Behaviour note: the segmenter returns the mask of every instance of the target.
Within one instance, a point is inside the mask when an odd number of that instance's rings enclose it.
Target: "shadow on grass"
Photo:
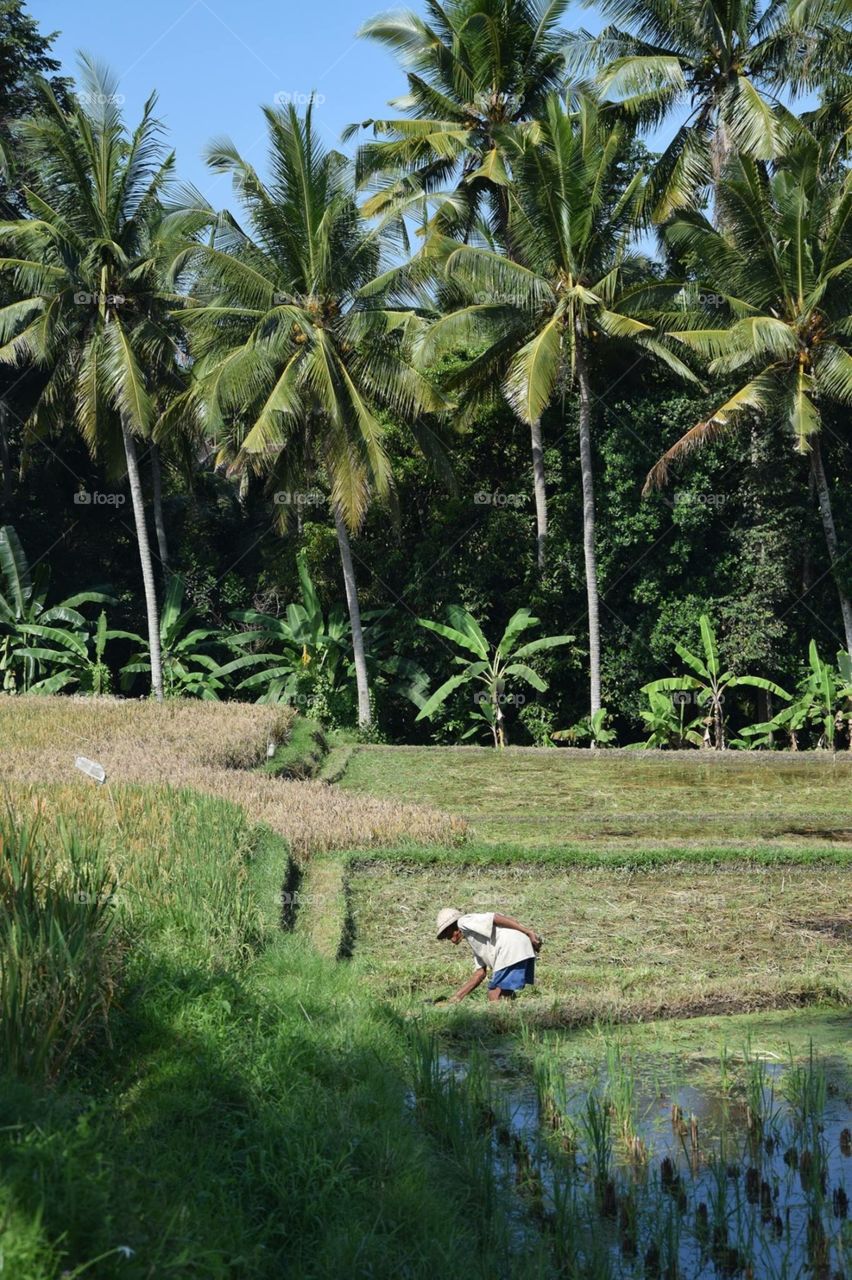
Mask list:
[[[456,1210],[437,1161],[406,1113],[404,1087],[389,1024],[358,1005],[345,978],[289,940],[276,943],[246,978],[154,961],[113,1020],[113,1040],[122,1050],[90,1057],[63,1089],[45,1094],[19,1084],[3,1091],[0,1106],[0,1203],[40,1227],[41,1257],[22,1266],[4,1237],[6,1264],[17,1280],[52,1278],[105,1254],[92,1272],[105,1280],[168,1276],[230,1277],[378,1275],[430,1276],[458,1250],[477,1252],[475,1232]]]

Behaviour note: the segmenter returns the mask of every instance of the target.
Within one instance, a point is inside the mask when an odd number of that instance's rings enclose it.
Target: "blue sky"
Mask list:
[[[179,177],[198,186],[216,206],[224,205],[230,198],[229,178],[209,174],[202,161],[203,148],[215,136],[230,135],[244,155],[263,171],[264,137],[260,104],[273,102],[276,94],[318,95],[316,114],[330,145],[338,145],[342,129],[350,122],[385,115],[387,101],[405,89],[404,77],[390,54],[354,34],[366,19],[389,8],[420,8],[419,0],[245,0],[145,0],[140,4],[122,0],[30,0],[29,8],[43,32],[60,31],[54,50],[70,73],[75,72],[77,51],[83,50],[106,62],[120,79],[127,121],[132,124],[149,92],[159,91],[159,113],[168,127],[171,144],[177,149]],[[576,6],[576,25],[598,28],[595,17]]]

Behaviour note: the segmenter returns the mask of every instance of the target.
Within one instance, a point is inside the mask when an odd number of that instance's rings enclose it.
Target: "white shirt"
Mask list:
[[[535,951],[528,936],[515,929],[494,925],[494,913],[473,913],[459,917],[457,925],[471,948],[474,958],[474,967],[497,971],[535,956]]]

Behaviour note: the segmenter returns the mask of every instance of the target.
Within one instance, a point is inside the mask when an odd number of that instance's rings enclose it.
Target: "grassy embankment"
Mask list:
[[[254,822],[257,810],[284,831],[291,820],[303,851],[314,828],[319,849],[355,828],[366,845],[403,830],[451,836],[454,828],[431,814],[309,790],[244,772],[264,759],[269,734],[287,732],[276,713],[264,710],[3,700],[0,710],[4,740],[0,960],[3,1035],[0,1039],[0,1256],[5,1273],[19,1280],[56,1280],[60,1277],[243,1277],[432,1274],[455,1255],[475,1259],[474,1274],[498,1274],[487,1225],[471,1210],[477,1184],[415,1124],[406,1106],[405,1034],[366,994],[356,975],[280,929],[282,882],[297,883],[299,874],[280,835]],[[78,751],[104,762],[112,778],[135,779],[101,789],[69,768]]]

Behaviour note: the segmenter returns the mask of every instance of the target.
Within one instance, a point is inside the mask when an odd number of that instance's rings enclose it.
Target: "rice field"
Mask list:
[[[468,950],[435,943],[432,924],[439,905],[455,905],[464,911],[498,910],[534,927],[545,939],[537,969],[537,985],[505,1013],[488,1009],[480,991],[458,1007],[458,1015],[534,1019],[549,1025],[570,1026],[606,1019],[619,1020],[765,1008],[828,1000],[852,1002],[852,872],[837,868],[786,867],[713,870],[684,864],[641,873],[578,868],[560,872],[522,866],[507,868],[356,864],[349,874],[349,897],[354,936],[354,960],[376,992],[416,1007],[427,997],[451,993],[470,975]]]
[[[257,822],[264,823],[287,839],[294,856],[304,858],[312,852],[346,847],[367,848],[410,843],[449,845],[465,839],[465,822],[433,807],[344,792],[320,782],[283,781],[260,772],[269,746],[286,741],[295,714],[289,708],[232,703],[170,702],[161,707],[146,701],[133,702],[116,699],[15,697],[0,695],[0,783],[74,783],[91,789],[93,784],[75,773],[74,759],[81,754],[102,764],[111,783],[191,788],[234,802]]]
[[[695,855],[706,852],[729,856],[822,854],[852,861],[852,753],[815,753],[800,757],[776,753],[700,753],[511,749],[500,752],[477,748],[400,748],[360,747],[350,757],[340,786],[351,793],[439,806],[468,824],[470,841],[502,858],[610,855],[612,861],[647,853]]]
[[[20,1280],[60,1280],[73,1274],[145,1280],[154,1275],[247,1276],[432,1275],[450,1259],[469,1258],[471,1276],[561,1278],[792,1276],[801,1265],[845,1267],[848,1252],[839,1107],[851,1105],[848,1056],[852,970],[852,871],[843,838],[847,765],[697,762],[693,788],[682,760],[597,759],[583,753],[418,751],[349,747],[332,754],[317,781],[285,781],[264,770],[270,744],[290,743],[291,712],[279,708],[80,699],[0,698],[3,790],[0,950],[0,1258]],[[534,987],[515,1002],[431,1005],[468,976],[470,959],[431,940],[439,904],[502,910],[536,926],[546,937]],[[100,787],[73,768],[78,754],[101,762],[109,783]],[[712,819],[728,815],[748,835],[720,837]],[[694,836],[660,834],[690,811]]]

